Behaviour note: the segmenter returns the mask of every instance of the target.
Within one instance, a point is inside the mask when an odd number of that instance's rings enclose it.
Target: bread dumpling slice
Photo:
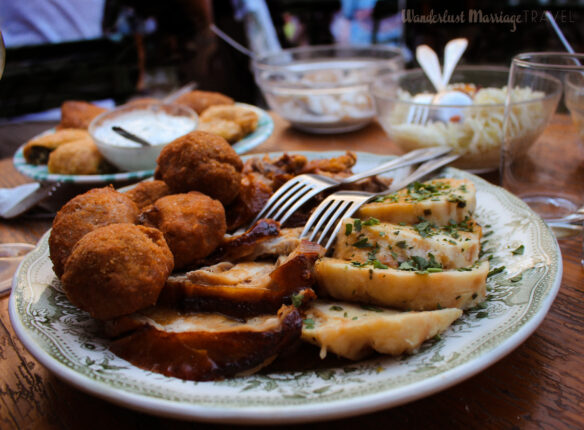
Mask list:
[[[347,261],[331,258],[322,258],[315,264],[315,272],[318,288],[318,295],[328,296],[340,300],[373,304],[405,310],[433,310],[443,308],[454,308],[465,309],[473,307],[484,300],[486,296],[486,280],[489,270],[489,261],[484,261],[467,268],[441,271],[407,270],[387,268],[377,268],[372,265],[363,265],[357,266]]]
[[[414,352],[425,341],[445,331],[463,312],[459,309],[444,309],[432,311],[414,312],[403,312],[382,308],[339,302],[319,301],[310,304],[307,310],[302,330],[302,339],[321,348],[321,358],[325,357],[328,351],[343,357],[354,360],[358,360],[376,351],[382,354],[395,355]]]
[[[365,205],[359,210],[357,217],[363,219],[373,217],[383,222],[413,224],[418,223],[421,218],[438,225],[446,225],[451,222],[459,223],[467,218],[471,218],[476,208],[476,190],[474,185],[471,181],[464,179],[440,178],[421,183],[416,182],[392,194],[380,197],[371,203]]]
[[[478,260],[480,248],[481,228],[473,219],[467,219],[460,223],[450,223],[446,226],[439,227],[427,221],[422,221],[412,226],[386,223],[381,223],[373,218],[363,221],[356,219],[348,218],[343,221],[342,227],[339,231],[335,246],[334,257],[353,262],[364,263],[373,258],[387,266],[397,268],[401,262],[409,260],[412,256],[425,257],[431,253],[443,269],[454,269],[471,266]]]

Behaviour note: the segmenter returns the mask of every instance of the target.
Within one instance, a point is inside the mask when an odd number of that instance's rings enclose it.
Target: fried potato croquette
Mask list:
[[[252,132],[256,129],[259,120],[257,113],[250,109],[242,106],[230,105],[216,105],[208,108],[203,111],[200,117],[201,123],[219,119],[233,122],[239,125],[244,135],[246,135]]]
[[[60,123],[57,127],[57,129],[71,128],[83,129],[87,129],[92,120],[99,115],[108,110],[99,106],[83,101],[65,101],[61,107],[61,119]]]
[[[47,134],[34,138],[27,142],[23,149],[23,155],[27,163],[35,165],[47,164],[50,153],[60,146],[67,143],[81,141],[88,142],[92,142],[91,136],[89,134],[86,130],[66,128],[66,129],[57,130],[53,133]]]
[[[155,304],[167,278],[173,269],[173,257],[160,230],[126,223],[104,226],[88,233],[77,242],[67,260],[62,278],[63,289],[71,303],[88,312],[93,317],[99,319],[109,319],[129,314]]]
[[[157,167],[155,171],[155,178],[165,181],[174,193],[183,193],[191,191],[199,191],[218,200],[225,206],[234,200],[239,193],[241,178],[241,173],[243,165],[241,159],[224,138],[204,131],[194,131],[178,138],[163,148],[157,160]]]
[[[218,105],[233,105],[235,100],[221,93],[208,91],[194,90],[182,95],[175,100],[174,103],[185,105],[197,112],[197,114],[201,114],[206,109],[211,106]]]
[[[49,243],[50,256],[55,274],[60,278],[63,274],[65,264],[75,244],[86,234],[100,227],[115,223],[137,223],[139,211],[135,203],[127,196],[116,191],[111,187],[96,188],[75,197],[65,204],[57,214],[53,222]]]
[[[116,169],[108,162],[104,158],[97,147],[92,140],[81,140],[67,143],[60,146],[50,153],[48,160],[48,172],[54,174],[85,175],[92,175],[112,172]]]
[[[175,268],[179,269],[193,263],[197,260],[208,256],[223,240],[226,230],[225,211],[220,202],[198,192],[194,191],[187,193],[170,195],[158,199],[155,203],[144,210],[140,217],[140,222],[144,225],[157,228],[162,231],[170,249],[174,256]]]
[[[197,130],[204,131],[218,135],[222,137],[230,143],[234,143],[241,139],[245,136],[242,129],[240,125],[235,122],[227,120],[219,119],[209,119],[206,121],[200,121],[197,127]]]
[[[140,210],[141,210],[152,204],[160,198],[165,196],[171,194],[170,188],[168,186],[164,181],[158,180],[153,180],[151,181],[146,181],[138,183],[135,187],[127,191],[125,194],[133,200]]]

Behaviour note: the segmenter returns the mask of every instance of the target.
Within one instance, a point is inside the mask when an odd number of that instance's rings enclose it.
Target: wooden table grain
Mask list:
[[[563,276],[560,291],[547,316],[532,336],[508,355],[479,374],[444,391],[405,405],[370,414],[340,420],[294,426],[309,429],[450,428],[525,429],[584,429],[584,272],[580,263],[582,256],[582,238],[576,237],[560,241],[563,259]],[[162,418],[122,408],[79,391],[54,376],[28,353],[15,335],[8,316],[8,296],[0,298],[0,429],[189,429],[226,429],[232,426],[185,422]],[[349,134],[316,136],[295,131],[283,120],[275,116],[275,133],[252,152],[303,150],[318,151],[344,149],[394,155],[400,151],[390,142],[377,123]],[[0,221],[0,242],[24,242],[35,243],[50,226],[52,220],[36,220],[19,219],[12,221]],[[10,159],[0,160],[0,188],[31,181],[15,172]]]

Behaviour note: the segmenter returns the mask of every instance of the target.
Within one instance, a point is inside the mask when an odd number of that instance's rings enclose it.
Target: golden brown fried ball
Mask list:
[[[65,204],[57,214],[53,222],[52,229],[49,239],[50,256],[55,273],[60,278],[63,274],[65,264],[75,244],[86,234],[100,227],[115,223],[137,223],[139,211],[137,206],[130,198],[116,191],[111,187],[93,189],[75,197]]]
[[[140,210],[141,210],[152,204],[161,197],[171,194],[170,188],[168,186],[164,181],[158,180],[154,180],[150,181],[144,181],[137,184],[136,186],[125,193],[128,197],[134,201]]]
[[[199,114],[209,107],[215,105],[230,105],[234,104],[234,100],[226,95],[216,92],[194,90],[182,95],[175,100],[174,103],[188,106]]]
[[[23,149],[23,155],[27,163],[34,164],[34,165],[45,164],[48,162],[49,154],[61,145],[76,141],[87,141],[92,142],[91,136],[86,130],[78,129],[61,129],[49,134],[45,134],[34,138],[27,142]]]
[[[88,233],[78,241],[66,263],[62,281],[63,289],[71,302],[97,319],[108,319],[126,315],[155,304],[167,278],[173,269],[173,258],[161,232],[155,229],[126,223],[105,226]]]
[[[234,150],[222,137],[202,131],[194,131],[178,138],[163,148],[157,160],[157,166],[154,178],[164,180],[174,193],[182,193],[190,191],[199,191],[220,201],[226,206],[237,197],[241,181],[242,161]]]
[[[99,106],[83,101],[65,101],[61,107],[61,119],[60,123],[57,127],[57,129],[70,128],[87,129],[92,120],[99,115],[108,110]]]
[[[207,256],[222,242],[226,229],[225,211],[220,202],[198,192],[194,191],[188,193],[171,195],[160,198],[140,215],[140,222],[144,225],[157,228],[162,231],[167,242],[174,256],[175,268],[180,269],[193,263],[197,260]]]
[[[114,167],[106,161],[92,140],[80,140],[63,144],[50,153],[48,160],[48,172],[54,174],[85,175],[92,175],[106,173],[115,171]]]

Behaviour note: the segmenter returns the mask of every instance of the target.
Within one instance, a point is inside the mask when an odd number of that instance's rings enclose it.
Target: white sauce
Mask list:
[[[129,132],[144,139],[154,145],[161,145],[166,144],[179,137],[195,129],[196,123],[192,118],[181,116],[174,116],[162,111],[155,112],[147,110],[137,110],[131,112],[125,113],[115,118],[104,120],[94,132],[95,138],[109,145],[123,147],[140,147],[141,145],[125,138],[112,130],[112,126],[118,126],[123,128]]]

